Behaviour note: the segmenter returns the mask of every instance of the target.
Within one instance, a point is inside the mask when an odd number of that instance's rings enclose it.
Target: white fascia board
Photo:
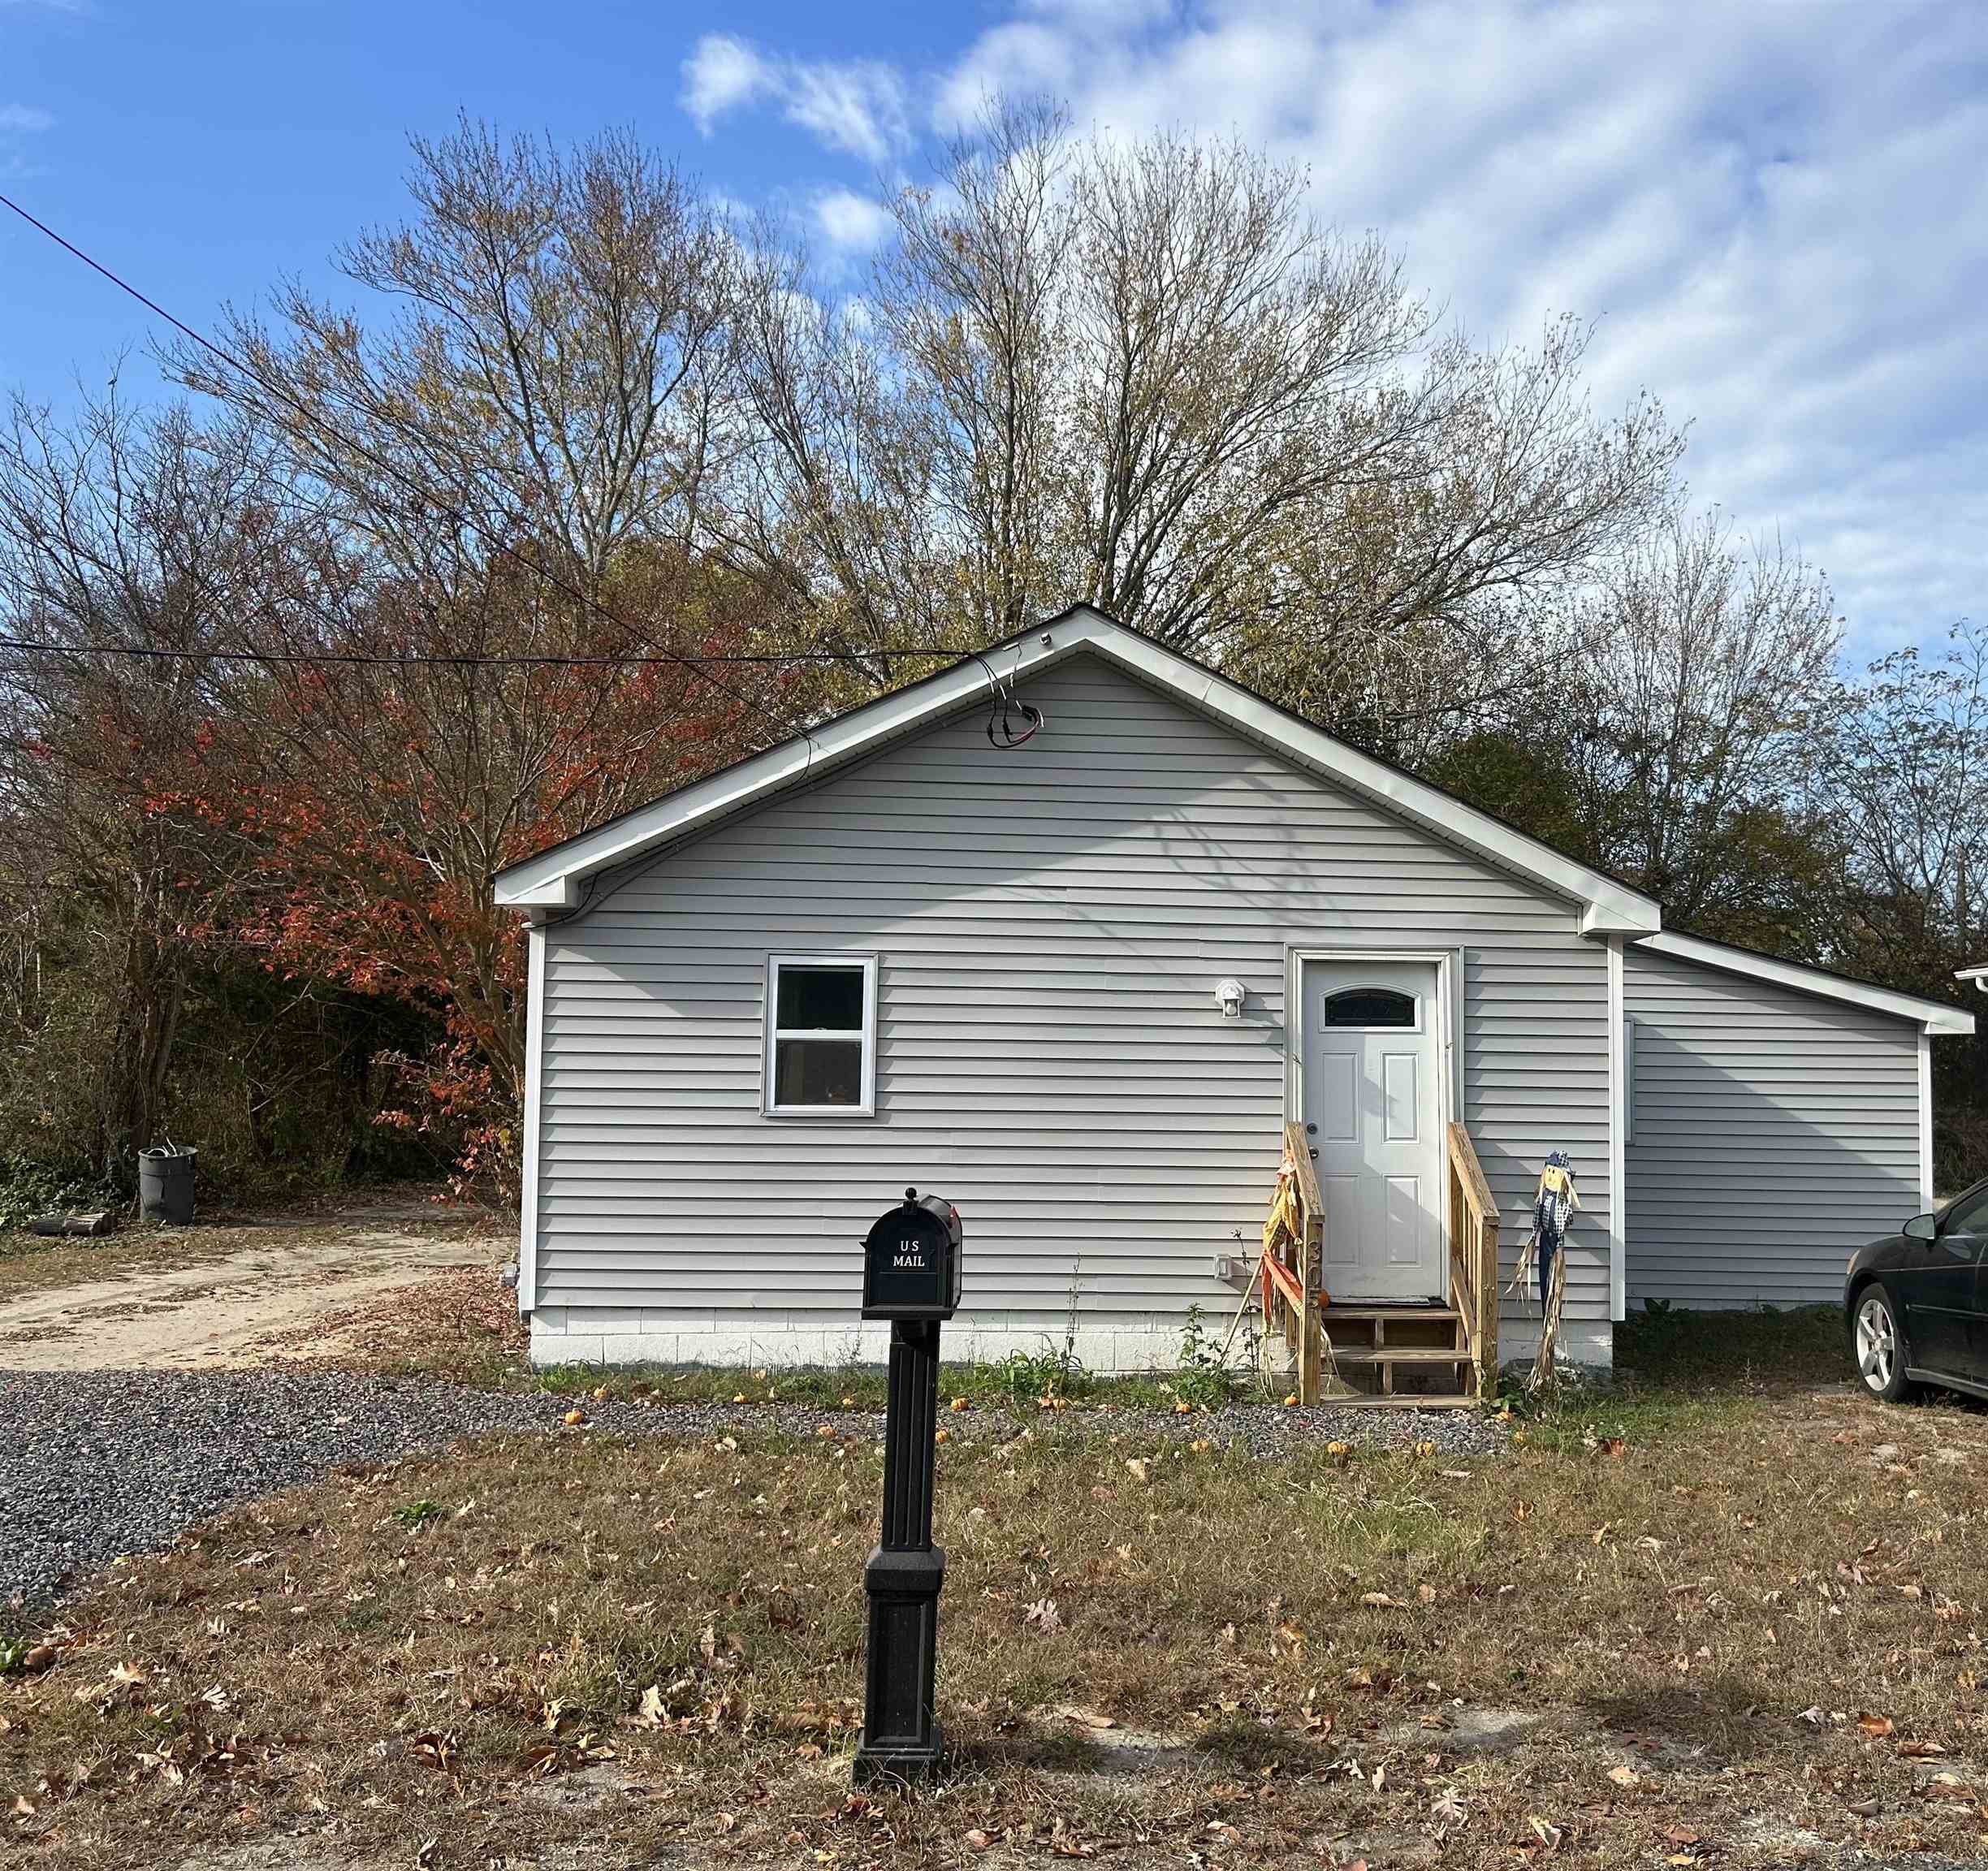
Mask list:
[[[859,757],[988,692],[987,676],[977,663],[969,663],[874,702],[601,827],[504,870],[495,881],[495,900],[499,906],[573,908],[580,901],[579,884],[586,877],[694,832],[756,798]],[[1068,657],[1083,645],[1079,617],[1070,617],[1042,626],[1021,644],[1002,649],[998,672],[1002,681],[1024,678]]]
[[[1234,683],[1174,656],[1156,643],[1099,618],[1107,633],[1093,639],[1093,648],[1257,741],[1278,747],[1304,765],[1384,804],[1399,815],[1583,905],[1580,928],[1584,935],[1645,934],[1661,928],[1660,905],[1420,780],[1296,719]]]
[[[1641,936],[1661,928],[1661,906],[1650,899],[1284,712],[1245,689],[1080,604],[989,653],[1003,681],[1025,680],[1085,649],[1095,650],[1147,683],[1324,776],[1364,794],[1402,817],[1580,905],[1583,934]],[[583,879],[698,831],[759,797],[864,755],[985,694],[988,677],[979,664],[970,661],[867,706],[507,870],[496,879],[495,902],[511,908],[574,908]]]
[[[1944,1004],[1850,980],[1813,968],[1727,947],[1675,931],[1666,931],[1643,938],[1640,946],[1691,962],[1911,1021],[1930,1035],[1971,1035],[1975,1030],[1975,1016]]]

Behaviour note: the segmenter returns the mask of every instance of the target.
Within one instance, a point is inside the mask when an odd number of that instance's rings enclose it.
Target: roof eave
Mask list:
[[[1002,680],[1022,681],[1087,648],[1191,706],[1410,821],[1579,905],[1583,934],[1644,936],[1662,928],[1661,906],[1655,901],[1295,718],[1226,679],[1181,657],[1085,605],[1077,605],[999,647]],[[517,910],[573,909],[581,900],[581,880],[681,841],[752,804],[854,762],[968,702],[986,689],[985,664],[970,659],[685,788],[646,807],[508,867],[495,881],[495,903]]]
[[[1700,965],[1874,1011],[1917,1024],[1924,1033],[1934,1035],[1971,1035],[1976,1030],[1975,1015],[1949,1005],[1855,981],[1822,970],[1675,931],[1664,931],[1644,939],[1642,946]]]

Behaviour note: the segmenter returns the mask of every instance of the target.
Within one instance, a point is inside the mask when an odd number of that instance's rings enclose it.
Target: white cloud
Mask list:
[[[683,64],[680,102],[702,134],[709,135],[719,117],[764,100],[777,100],[784,115],[830,149],[879,163],[904,149],[910,140],[905,81],[891,66],[877,61],[809,62],[768,55],[744,40],[729,35],[708,34],[700,38]]]
[[[1688,467],[1696,498],[1720,503],[1744,529],[1780,529],[1829,572],[1861,649],[1938,633],[1956,614],[1982,611],[1988,533],[1988,404],[1978,337],[1988,285],[1988,101],[1969,80],[1988,58],[1988,10],[1920,6],[1557,7],[1528,0],[1412,0],[1325,9],[1301,0],[1210,0],[1184,11],[1135,0],[1029,0],[978,37],[934,89],[934,125],[952,127],[991,89],[1047,90],[1066,97],[1081,125],[1131,132],[1166,123],[1241,136],[1309,169],[1317,211],[1351,230],[1373,227],[1406,255],[1409,272],[1484,339],[1528,339],[1562,309],[1601,320],[1591,361],[1597,407],[1618,406],[1646,386],[1694,426]]]
[[[882,243],[892,225],[889,213],[878,201],[844,188],[828,190],[815,199],[813,214],[819,230],[832,248],[844,255],[856,256],[869,253]]]
[[[0,136],[39,133],[52,127],[54,119],[47,110],[19,104],[0,104]]]
[[[749,44],[726,34],[708,34],[700,38],[683,66],[680,102],[702,134],[708,136],[716,119],[773,88],[774,72]]]

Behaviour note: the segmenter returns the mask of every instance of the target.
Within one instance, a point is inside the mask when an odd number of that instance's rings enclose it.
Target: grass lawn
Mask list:
[[[832,1436],[797,1441],[754,1428],[751,1404],[685,1437],[619,1441],[582,1427],[335,1480],[210,1524],[168,1554],[121,1562],[0,1678],[0,1796],[13,1839],[47,1865],[172,1865],[198,1852],[266,1843],[285,1865],[713,1863],[963,1865],[1095,1856],[1127,1862],[1448,1864],[1778,1862],[1820,1845],[1977,1851],[1988,1719],[1980,1684],[1988,1415],[1944,1404],[1886,1411],[1826,1384],[1840,1347],[1812,1324],[1722,1322],[1738,1355],[1714,1386],[1670,1322],[1627,1340],[1645,1375],[1627,1394],[1515,1424],[1510,1452],[1485,1458],[1330,1451],[1255,1462],[1222,1446],[1113,1436],[1110,1417],[1035,1413],[1040,1429],[940,1450],[940,1537],[949,1550],[939,1695],[957,1766],[940,1791],[853,1795],[845,1774],[861,1693],[862,1562],[873,1536],[882,1466],[875,1445]]]

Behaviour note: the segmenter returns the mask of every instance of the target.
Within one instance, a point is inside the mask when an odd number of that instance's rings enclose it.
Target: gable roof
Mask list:
[[[1659,904],[1623,882],[1571,858],[1452,795],[1343,741],[1087,605],[1077,605],[988,650],[1006,678],[1019,681],[1090,652],[1194,710],[1411,823],[1576,904],[1584,934],[1645,935],[1662,927]],[[985,694],[988,679],[979,659],[971,659],[843,714],[818,727],[504,869],[495,879],[495,902],[524,910],[581,907],[587,879],[663,849],[922,731]]]
[[[1757,952],[1681,932],[1666,931],[1642,938],[1636,946],[1685,961],[1912,1022],[1928,1034],[1972,1035],[1975,1030],[1975,1015],[1951,1004],[1904,993],[1813,966],[1783,961]]]

